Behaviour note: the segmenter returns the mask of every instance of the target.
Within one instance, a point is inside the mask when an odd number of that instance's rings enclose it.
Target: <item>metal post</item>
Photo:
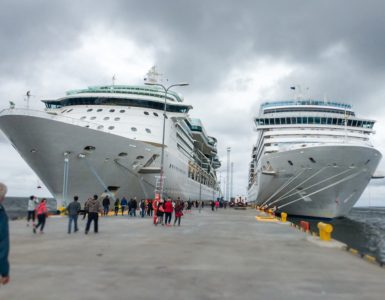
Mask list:
[[[160,182],[159,180],[160,186],[160,191],[159,191],[161,200],[163,198],[164,180],[164,161],[165,131],[165,127],[166,121],[167,115],[166,117],[167,101],[167,94],[169,89],[175,86],[185,86],[189,84],[187,83],[182,83],[170,85],[170,86],[166,88],[163,84],[148,82],[144,83],[147,85],[153,85],[158,86],[163,88],[165,93],[164,102],[163,120],[162,141],[161,155],[160,176]]]
[[[230,157],[231,147],[228,147],[227,150],[227,169],[226,186],[226,200],[228,201],[232,200],[230,198],[230,189],[229,191],[230,185]]]
[[[231,173],[230,188],[230,201],[233,195],[233,175],[234,167],[233,169],[234,165],[232,161],[231,164]]]
[[[68,177],[69,165],[69,161],[68,154],[65,154],[64,163],[64,167],[63,184],[63,195],[62,206],[66,207],[67,206],[67,202],[68,184]]]

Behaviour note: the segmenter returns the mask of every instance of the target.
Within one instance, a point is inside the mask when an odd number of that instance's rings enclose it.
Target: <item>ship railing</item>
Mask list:
[[[0,115],[21,115],[30,116],[43,117],[43,118],[57,121],[59,120],[74,125],[78,125],[84,127],[88,125],[90,129],[97,129],[102,131],[104,130],[104,125],[103,124],[99,123],[91,122],[67,116],[60,115],[45,111],[41,110],[34,109],[18,108],[13,108],[11,109],[5,109],[1,111],[0,110]],[[103,127],[103,128],[97,128],[97,127],[102,125]],[[90,126],[92,125],[93,127]]]

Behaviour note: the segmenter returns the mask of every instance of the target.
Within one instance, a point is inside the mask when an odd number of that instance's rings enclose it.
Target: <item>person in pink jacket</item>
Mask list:
[[[43,233],[43,231],[45,224],[46,218],[48,215],[48,211],[46,205],[46,200],[44,197],[39,204],[36,209],[36,213],[38,221],[38,223],[33,229],[33,233],[36,233],[36,231],[40,226],[40,233]]]

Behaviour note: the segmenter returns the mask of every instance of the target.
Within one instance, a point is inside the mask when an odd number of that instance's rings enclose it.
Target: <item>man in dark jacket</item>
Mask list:
[[[8,218],[2,203],[5,197],[7,190],[6,184],[0,183],[0,284],[6,284],[10,281],[9,272],[9,264],[8,260],[9,250],[9,237]]]
[[[81,208],[80,204],[78,202],[78,196],[74,196],[74,201],[69,204],[67,208],[69,219],[68,230],[68,234],[72,233],[71,232],[72,222],[74,222],[74,232],[77,232],[78,230],[77,222],[78,216],[78,214]]]
[[[108,195],[106,195],[103,200],[102,203],[104,210],[104,214],[105,216],[108,215],[110,203],[110,200]]]

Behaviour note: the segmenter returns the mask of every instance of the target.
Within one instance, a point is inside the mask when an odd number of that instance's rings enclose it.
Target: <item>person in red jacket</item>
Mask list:
[[[157,212],[159,200],[156,197],[152,202],[153,214],[153,224],[156,225],[157,225]]]
[[[36,233],[36,230],[39,226],[40,228],[40,233],[43,233],[43,231],[45,224],[46,217],[48,216],[48,211],[46,205],[46,200],[47,199],[43,198],[40,203],[36,209],[37,219],[38,219],[38,223],[33,229],[33,233]]]
[[[165,225],[167,226],[171,226],[170,224],[172,216],[173,208],[172,202],[170,198],[169,198],[165,201],[164,205],[165,219]]]

